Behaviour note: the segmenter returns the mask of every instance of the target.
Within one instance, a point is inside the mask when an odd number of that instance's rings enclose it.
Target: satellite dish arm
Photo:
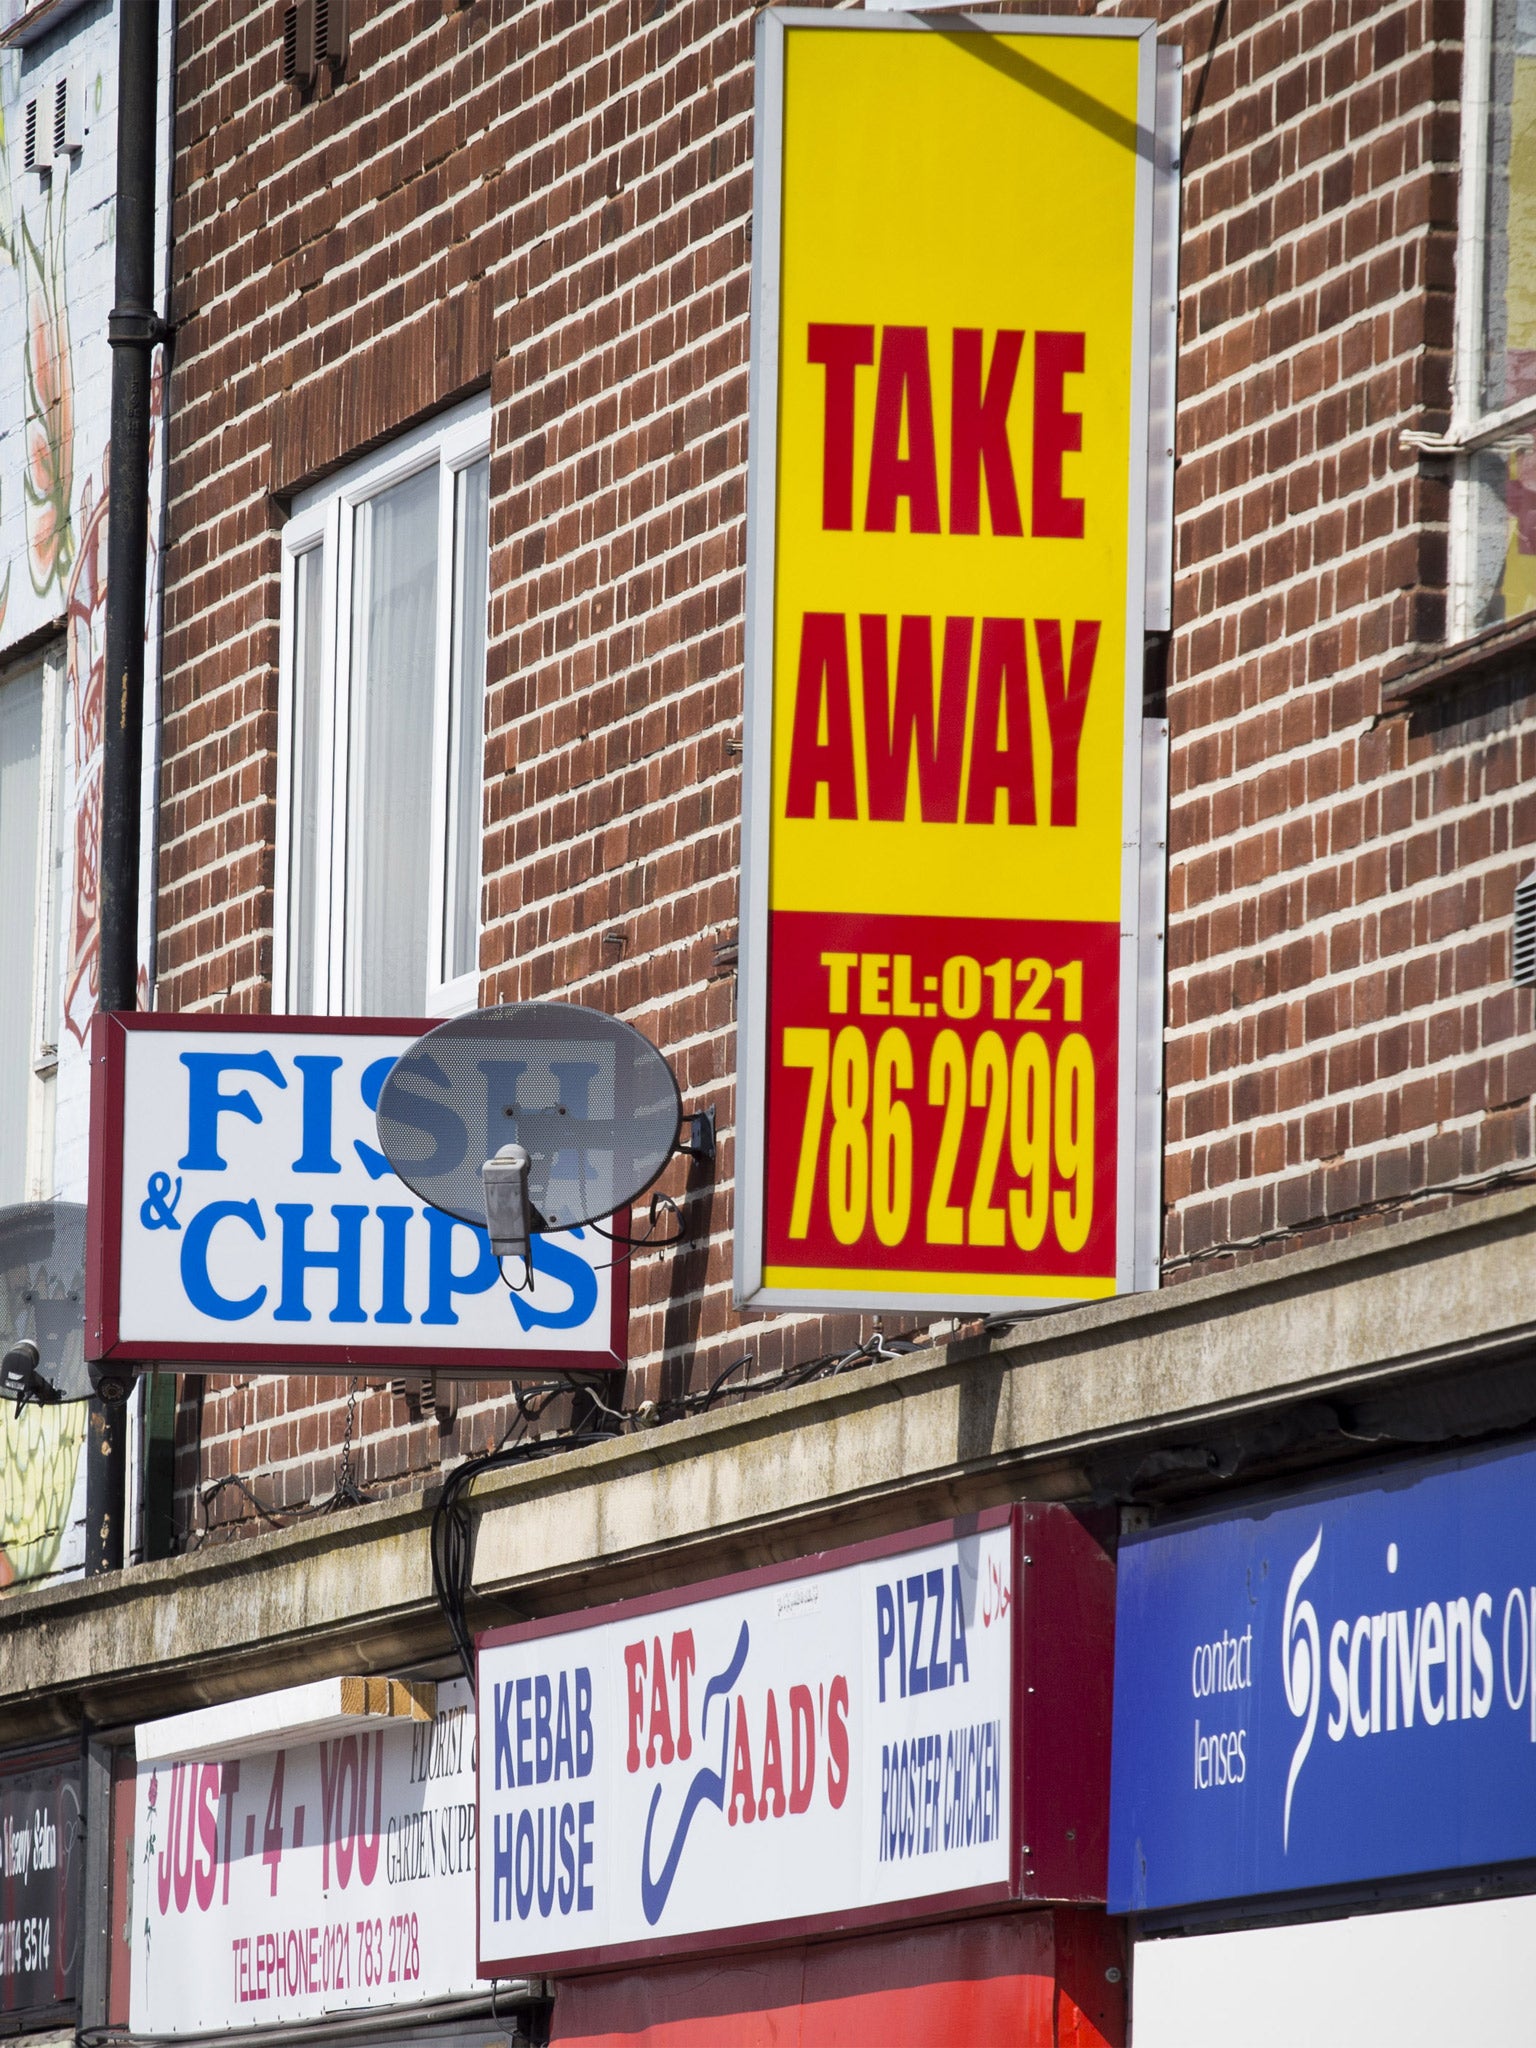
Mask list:
[[[712,1104],[701,1111],[682,1117],[679,1124],[679,1134],[674,1149],[676,1154],[686,1155],[709,1167],[713,1167],[716,1155],[716,1111]]]

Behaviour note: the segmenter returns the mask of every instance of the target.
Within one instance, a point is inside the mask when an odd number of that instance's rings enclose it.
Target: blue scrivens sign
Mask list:
[[[1414,1464],[1123,1540],[1119,1555],[1108,1906],[1111,1911],[1144,1911],[1536,1857],[1536,1445]]]

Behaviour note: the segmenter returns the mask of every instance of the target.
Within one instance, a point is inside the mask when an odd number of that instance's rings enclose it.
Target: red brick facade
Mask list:
[[[354,0],[348,65],[305,102],[280,77],[280,7],[184,0],[179,13],[175,282],[157,1006],[264,1010],[272,968],[280,531],[287,493],[487,380],[493,408],[483,1001],[566,992],[630,1018],[669,1053],[690,1107],[716,1104],[723,1142],[715,1178],[673,1167],[665,1186],[690,1193],[691,1248],[635,1261],[631,1398],[675,1399],[748,1351],[755,1375],[859,1341],[856,1319],[741,1322],[729,1308],[754,15],[733,1]],[[1443,425],[1448,403],[1459,141],[1460,9],[1452,0],[1210,0],[1158,9],[1186,59],[1176,610],[1166,701],[1172,728],[1165,1227],[1168,1274],[1366,1220],[1433,1187],[1530,1161],[1531,998],[1509,982],[1512,889],[1536,830],[1536,723],[1520,676],[1383,708],[1383,678],[1444,636],[1447,473],[1401,448],[1401,428]],[[304,1379],[187,1389],[182,1402],[182,1490],[243,1473],[274,1510],[324,1498],[336,1483],[346,1383]],[[508,1404],[470,1400],[448,1435],[366,1390],[357,1410],[355,1478],[384,1487],[501,1433]],[[250,1514],[233,1486],[215,1502],[214,1521]]]
[[[1375,1215],[1422,1190],[1531,1162],[1532,998],[1509,983],[1512,895],[1536,827],[1530,794],[1536,747],[1528,687],[1516,676],[1393,707],[1382,682],[1444,637],[1448,470],[1401,447],[1403,427],[1443,427],[1449,410],[1460,132],[1460,7],[1427,0],[1418,5],[1234,6],[1205,68],[1215,7],[1185,29],[1187,104],[1204,83],[1184,171],[1176,611],[1168,707],[1173,729],[1165,1201],[1169,1277],[1231,1245],[1275,1244]]]

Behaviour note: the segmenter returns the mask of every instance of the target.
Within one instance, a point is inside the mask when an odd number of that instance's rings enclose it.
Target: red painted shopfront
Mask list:
[[[1122,2048],[1126,2033],[1121,1929],[1096,1908],[1012,1913],[747,1957],[659,1967],[645,1972],[571,1980],[558,1989],[551,2040],[561,2048]]]

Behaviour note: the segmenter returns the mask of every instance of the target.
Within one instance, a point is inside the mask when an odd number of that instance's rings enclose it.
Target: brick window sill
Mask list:
[[[1382,684],[1382,716],[1407,709],[1424,700],[1489,680],[1507,668],[1536,657],[1536,614],[1527,614],[1489,627],[1461,642],[1403,656],[1386,668]]]

